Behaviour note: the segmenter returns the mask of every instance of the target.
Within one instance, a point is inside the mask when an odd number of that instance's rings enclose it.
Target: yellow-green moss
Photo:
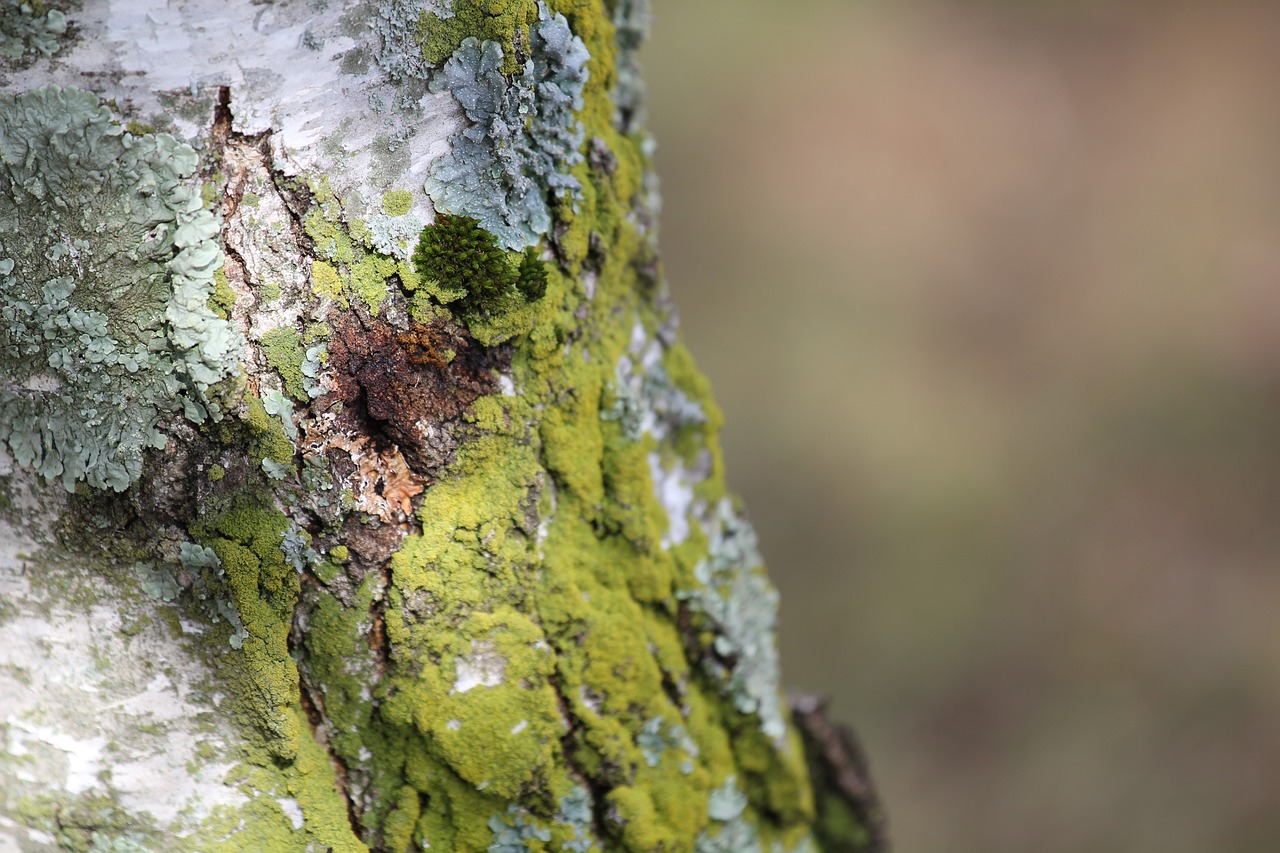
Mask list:
[[[432,12],[424,12],[419,25],[419,35],[425,59],[436,66],[444,63],[467,37],[474,37],[481,41],[489,40],[498,42],[504,48],[503,74],[515,74],[519,66],[515,56],[515,49],[528,44],[528,27],[538,19],[537,0],[456,0],[452,7],[453,15],[441,18]]]

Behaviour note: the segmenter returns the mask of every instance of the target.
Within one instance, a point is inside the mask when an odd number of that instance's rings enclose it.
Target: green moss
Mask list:
[[[448,305],[464,316],[495,314],[541,298],[547,290],[547,272],[545,266],[532,248],[524,254],[517,265],[493,236],[470,217],[439,214],[433,224],[423,229],[413,255],[413,264],[424,288],[442,304]]]
[[[317,260],[312,262],[312,287],[316,295],[336,301],[343,307],[347,306],[342,281],[336,269],[330,264],[324,261]]]
[[[373,315],[377,315],[379,309],[388,296],[388,280],[402,269],[395,259],[373,253],[365,253],[351,266],[350,291],[363,302]]]
[[[214,463],[216,464],[211,465],[208,471],[209,479],[213,482],[217,482],[223,479],[226,474],[226,470],[224,466]]]
[[[396,282],[411,290],[416,283],[412,267],[405,261],[395,256],[390,245],[381,245],[376,235],[362,219],[346,220],[341,204],[325,180],[311,186],[317,203],[304,217],[304,231],[313,242],[318,258],[312,262],[312,288],[315,295],[332,300],[345,309],[353,298],[362,302],[376,316]]]
[[[245,398],[245,413],[242,422],[247,432],[248,449],[255,461],[270,460],[279,465],[292,466],[294,453],[294,449],[280,421],[274,418],[267,412],[259,398],[250,395]]]
[[[292,398],[303,401],[309,400],[302,370],[305,356],[300,333],[292,327],[278,327],[265,333],[260,342],[263,355],[270,367],[280,375],[286,392]]]

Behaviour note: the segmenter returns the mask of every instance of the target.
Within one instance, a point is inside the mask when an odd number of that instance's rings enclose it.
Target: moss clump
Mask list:
[[[534,249],[530,249],[523,254],[518,265],[513,264],[510,255],[500,247],[493,234],[483,229],[476,220],[465,216],[440,214],[433,224],[423,229],[413,256],[414,267],[427,289],[441,302],[455,306],[463,315],[484,315],[542,298],[547,289],[547,270]]]
[[[528,302],[536,301],[544,296],[547,290],[548,276],[545,265],[539,257],[536,249],[530,248],[525,251],[519,267],[517,275],[516,288]]]

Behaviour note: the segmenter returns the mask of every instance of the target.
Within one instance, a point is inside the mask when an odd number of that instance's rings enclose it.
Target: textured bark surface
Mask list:
[[[777,607],[746,518],[723,486],[714,402],[682,345],[656,257],[656,195],[633,55],[649,14],[640,0],[186,2],[0,3],[0,666],[0,850],[773,851],[883,849],[880,813],[839,740],[805,710],[808,751],[781,697],[774,633]]]

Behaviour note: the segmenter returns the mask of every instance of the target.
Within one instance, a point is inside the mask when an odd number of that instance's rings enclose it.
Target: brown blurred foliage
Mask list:
[[[761,0],[655,0],[656,32],[644,55],[665,203],[661,242],[688,343],[711,378],[725,412],[729,480],[746,499],[783,598],[784,675],[793,687],[826,690],[866,742],[899,850],[912,853],[1248,853],[1280,850],[1280,161],[1280,3],[765,2]]]

